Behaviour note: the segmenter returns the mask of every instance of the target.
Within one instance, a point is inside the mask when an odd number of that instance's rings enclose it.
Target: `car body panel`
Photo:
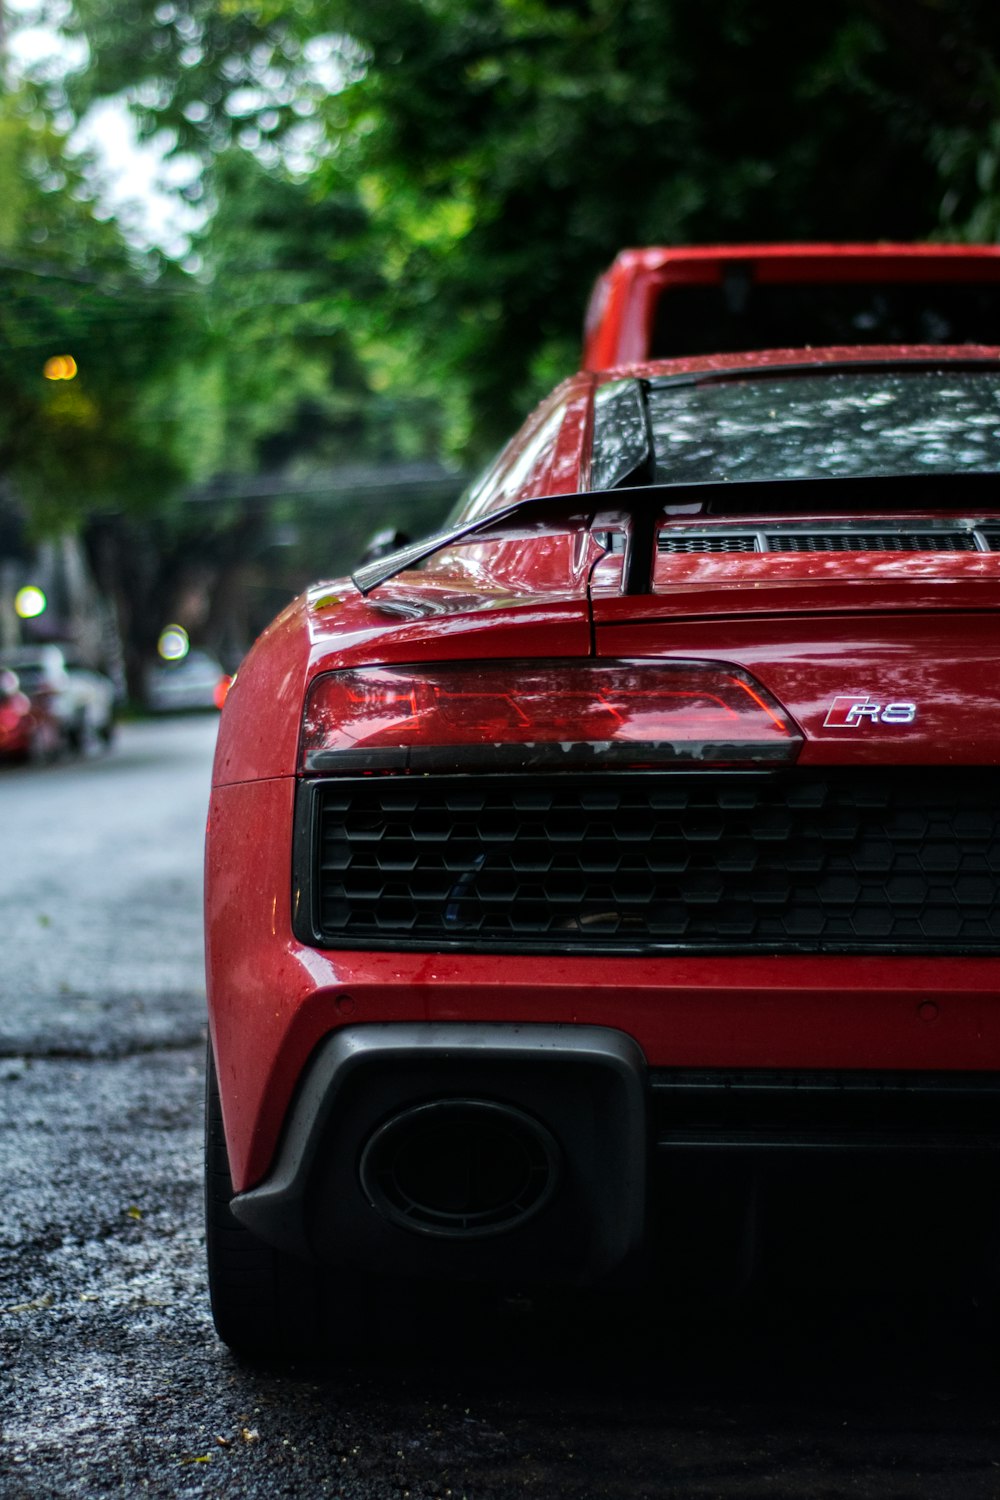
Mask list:
[[[589,468],[589,444],[593,419],[591,400],[595,383],[593,374],[581,373],[567,379],[534,410],[518,433],[506,444],[494,462],[472,488],[463,505],[463,513],[472,517],[527,494],[540,495],[571,493],[586,487]]]
[[[364,597],[348,578],[319,584],[283,612],[244,661],[222,713],[205,854],[210,1029],[234,1192],[267,1199],[288,1130],[309,1132],[310,1081],[337,1034],[447,1027],[496,1028],[497,1049],[531,1071],[532,1027],[605,1030],[635,1046],[641,1069],[716,1070],[721,1075],[774,1069],[793,1081],[802,1071],[905,1077],[1000,1075],[1000,959],[991,951],[744,951],[478,951],[472,937],[448,950],[305,941],[296,915],[306,896],[295,827],[306,777],[299,770],[300,734],[309,688],[320,674],[377,665],[511,663],[558,661],[684,661],[741,669],[782,708],[803,737],[788,776],[809,767],[921,769],[931,778],[962,766],[989,768],[1000,762],[1000,695],[992,679],[1000,642],[1000,551],[951,554],[658,555],[648,591],[623,594],[623,558],[638,512],[588,500],[593,394],[603,382],[586,374],[565,384],[530,420],[466,502],[465,520],[537,495],[573,497],[566,507],[507,518],[502,531],[444,545],[421,566],[385,576]],[[742,371],[928,359],[928,351],[786,351],[684,360],[625,372],[640,378],[739,378]],[[429,1089],[462,1087],[459,1064],[444,1045],[440,1057],[403,1078],[400,1097],[421,1108]],[[899,484],[881,517],[972,523],[981,512],[906,507]],[[427,1258],[407,1255],[407,1229],[396,1226],[378,1244],[404,1270]],[[473,1072],[478,1088],[523,1102],[508,1075]],[[329,1182],[352,1180],[354,1153],[369,1148],[351,1135]],[[394,1062],[370,1077],[371,1097],[390,1107]],[[665,528],[730,526],[730,518],[669,515]],[[326,1243],[337,1245],[336,1205],[324,1205]],[[568,1170],[571,1178],[595,1140],[584,1131]],[[1000,351],[981,349],[975,359],[1000,369]],[[932,351],[935,362],[969,358],[964,350]],[[415,773],[397,781],[420,792],[428,779]],[[796,526],[831,514],[821,509],[794,516]],[[475,791],[477,745],[463,785]],[[480,770],[491,772],[491,743],[482,743]],[[464,1274],[449,1250],[438,1269]],[[315,779],[336,781],[336,760]],[[1000,501],[989,501],[989,519],[1000,523]],[[845,525],[858,516],[830,505]]]

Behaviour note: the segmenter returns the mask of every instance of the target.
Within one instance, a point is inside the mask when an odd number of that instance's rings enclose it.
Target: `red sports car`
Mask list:
[[[642,360],[788,345],[851,345],[1000,343],[1000,246],[979,244],[792,244],[651,247],[623,250],[594,286],[585,320],[583,368],[598,370]]]
[[[348,1323],[382,1277],[480,1283],[594,1285],[666,1264],[678,1284],[706,1258],[745,1267],[771,1223],[814,1192],[830,1225],[906,1180],[922,1210],[962,1188],[961,1205],[994,1206],[1000,1089],[1000,348],[836,347],[692,358],[570,378],[537,410],[441,533],[310,590],[273,622],[242,665],[221,717],[207,849],[207,939],[211,1040],[208,1087],[208,1249],[213,1310],[221,1337],[243,1353],[294,1349]],[[831,1160],[852,1164],[840,1190],[823,1173]]]

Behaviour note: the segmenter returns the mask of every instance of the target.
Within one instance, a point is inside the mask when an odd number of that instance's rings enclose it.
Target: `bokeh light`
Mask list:
[[[72,380],[78,372],[78,366],[73,356],[65,354],[50,357],[44,364],[43,373],[46,379],[54,381],[63,380]]]
[[[30,584],[19,589],[15,595],[14,606],[16,614],[24,620],[36,618],[46,611],[48,601],[43,590]]]
[[[164,628],[159,637],[157,648],[161,658],[167,662],[179,661],[186,657],[190,649],[190,643],[188,633],[181,625],[171,624]]]

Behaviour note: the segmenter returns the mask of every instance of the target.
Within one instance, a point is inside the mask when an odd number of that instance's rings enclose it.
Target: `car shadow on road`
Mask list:
[[[303,1414],[303,1399],[319,1442],[328,1441],[354,1480],[382,1495],[389,1477],[411,1495],[503,1497],[526,1493],[577,1500],[630,1496],[706,1500],[711,1497],[892,1496],[993,1500],[1000,1491],[1000,1383],[995,1346],[982,1311],[960,1299],[898,1293],[884,1285],[842,1293],[769,1287],[727,1305],[686,1306],[645,1286],[598,1297],[564,1293],[471,1299],[446,1289],[406,1300],[404,1288],[386,1299],[373,1344],[348,1366],[320,1362],[294,1372],[292,1401],[288,1373],[263,1376],[268,1401]]]

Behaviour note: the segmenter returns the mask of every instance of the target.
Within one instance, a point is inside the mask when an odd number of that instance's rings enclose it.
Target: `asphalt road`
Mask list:
[[[0,773],[0,1307],[0,1496],[18,1497],[126,1495],[261,1497],[342,1495],[357,1500],[649,1497],[867,1497],[1000,1498],[1000,1389],[994,1337],[963,1287],[922,1242],[910,1245],[909,1290],[904,1294],[891,1276],[845,1291],[828,1264],[822,1291],[805,1274],[794,1288],[775,1277],[757,1299],[679,1308],[638,1292],[611,1301],[506,1299],[458,1319],[453,1305],[388,1300],[366,1358],[341,1366],[330,1356],[305,1369],[242,1368],[214,1338],[204,1288],[200,1193],[204,1028],[200,941],[200,848],[214,725],[205,719],[125,726],[109,759]]]

